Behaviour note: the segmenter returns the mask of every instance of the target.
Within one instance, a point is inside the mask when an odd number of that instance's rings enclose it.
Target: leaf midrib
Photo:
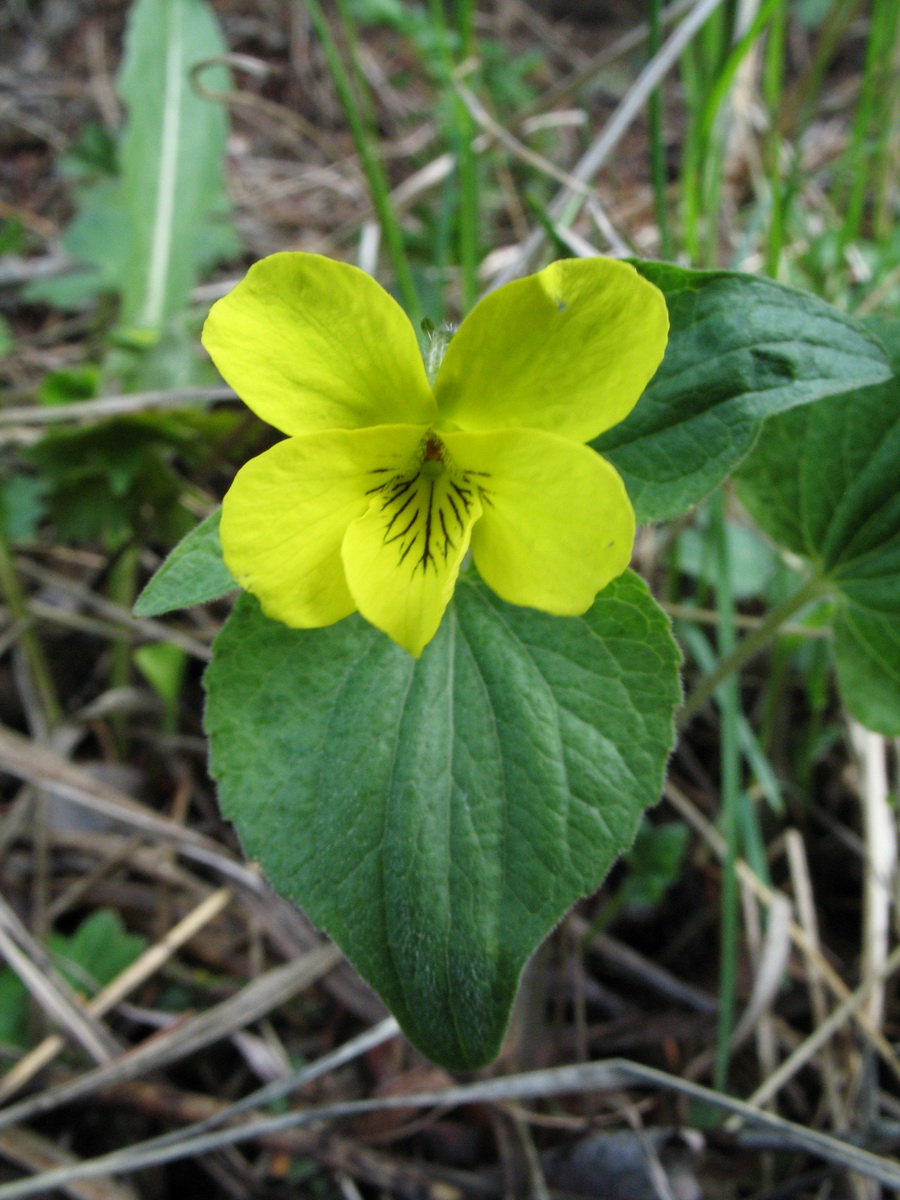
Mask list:
[[[178,177],[178,140],[184,96],[182,7],[181,0],[176,0],[166,7],[166,54],[159,178],[154,209],[154,221],[150,243],[150,268],[140,324],[156,330],[162,323],[165,311],[166,283],[169,271],[174,225],[175,199]]]

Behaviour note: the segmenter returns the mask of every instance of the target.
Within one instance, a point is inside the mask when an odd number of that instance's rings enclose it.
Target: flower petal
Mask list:
[[[482,511],[478,488],[466,474],[444,464],[430,474],[427,460],[388,481],[383,491],[374,497],[366,513],[350,524],[344,539],[342,552],[347,584],[361,614],[417,658],[436,632],[452,595],[462,561],[468,549],[472,530]]]
[[[481,484],[483,512],[471,540],[474,561],[485,582],[504,600],[559,615],[575,615],[588,610],[598,592],[628,567],[634,539],[634,514],[623,484],[616,470],[590,448],[552,434],[531,430],[512,430],[495,433],[449,433],[442,436],[451,454]]]
[[[663,294],[623,261],[600,258],[557,261],[537,274],[502,286],[482,299],[464,321],[448,347],[434,387],[443,427],[473,430],[526,427],[546,430],[579,441],[587,441],[623,419],[634,406],[662,359],[667,339],[668,316]]]
[[[345,579],[340,550],[348,525],[368,509],[371,488],[378,486],[385,472],[395,472],[412,457],[425,431],[422,427],[384,426],[358,430],[338,430],[309,434],[283,441],[246,464],[238,473],[223,502],[221,537],[224,559],[239,585],[257,596],[266,615],[293,627],[317,627],[332,624],[356,609]]]
[[[294,435],[322,429],[355,428],[393,423],[428,424],[434,420],[435,408],[413,328],[401,308],[375,280],[356,267],[311,253],[285,252],[272,255],[254,264],[236,288],[213,305],[203,331],[203,342],[223,377],[257,415],[286,434]]]

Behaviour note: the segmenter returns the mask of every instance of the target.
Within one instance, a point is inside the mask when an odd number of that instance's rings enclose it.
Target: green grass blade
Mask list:
[[[771,204],[768,235],[765,247],[765,272],[777,280],[785,234],[786,192],[782,182],[781,137],[778,118],[781,107],[784,80],[788,9],[786,3],[780,3],[773,13],[765,43],[762,77],[762,92],[768,115],[769,124],[764,143],[764,164],[768,180]]]
[[[719,1003],[714,1080],[719,1091],[727,1091],[727,1083],[731,1035],[734,1027],[738,960],[738,903],[736,863],[738,853],[740,790],[740,760],[738,726],[739,708],[738,675],[732,674],[720,686],[718,695],[721,718],[721,828],[726,844],[726,855],[723,863],[720,938]],[[711,525],[716,546],[716,600],[720,616],[718,647],[720,658],[724,659],[735,650],[736,640],[730,559],[723,492],[720,488],[711,502]]]
[[[456,159],[459,184],[458,197],[458,247],[462,287],[462,307],[464,314],[475,304],[478,292],[477,270],[479,255],[479,204],[477,168],[473,146],[476,129],[474,121],[463,100],[454,87],[454,75],[455,67],[449,31],[447,27],[442,0],[429,0],[429,10],[438,39],[442,74],[441,85],[452,98],[447,136]],[[458,9],[460,44],[464,47],[471,43],[473,35],[471,5],[463,2]]]
[[[370,193],[393,265],[401,300],[417,330],[421,319],[421,304],[409,263],[402,231],[391,201],[389,184],[377,147],[377,140],[371,136],[364,111],[353,85],[353,81],[340,53],[319,0],[305,0],[314,30],[322,45],[332,80],[343,108],[370,189]],[[339,8],[352,38],[353,25],[345,4],[339,0]],[[361,73],[357,72],[357,85],[363,87]]]
[[[649,129],[651,148],[651,167],[655,209],[660,238],[660,257],[665,260],[672,259],[673,251],[668,213],[666,153],[664,135],[664,106],[662,83],[652,92],[648,102]],[[651,59],[659,50],[662,43],[662,0],[651,0],[648,47],[648,54]]]
[[[878,131],[879,97],[890,93],[898,69],[895,60],[900,3],[896,0],[874,0],[861,90],[851,133],[851,142],[844,160],[849,178],[849,188],[842,188],[845,214],[840,241],[842,249],[861,234],[866,201],[873,179],[873,168],[879,156],[873,152],[876,144],[881,145],[893,135],[890,125]]]

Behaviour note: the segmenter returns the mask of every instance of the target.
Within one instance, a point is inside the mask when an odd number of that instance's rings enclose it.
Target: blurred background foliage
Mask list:
[[[0,12],[0,443],[0,583],[5,601],[0,713],[5,724],[89,761],[129,771],[128,787],[220,836],[200,742],[200,670],[225,609],[221,603],[157,627],[128,614],[141,584],[185,533],[214,510],[236,468],[272,436],[223,389],[197,338],[208,309],[254,259],[278,249],[307,249],[357,262],[390,288],[415,320],[457,320],[504,271],[552,256],[609,253],[760,273],[816,294],[861,319],[895,348],[900,294],[900,0],[734,0],[632,4],[610,0],[428,0],[139,0],[107,3],[12,0]],[[782,836],[788,825],[805,831],[822,935],[839,962],[854,963],[864,944],[859,907],[868,834],[858,818],[859,766],[834,684],[827,609],[797,615],[734,692],[683,737],[672,770],[698,807],[716,817],[723,743],[737,746],[736,849],[765,883],[784,876]],[[728,628],[751,629],[797,588],[799,561],[761,533],[727,488],[680,519],[640,532],[635,561],[675,619],[691,681],[710,674],[728,649]],[[723,902],[697,831],[660,810],[583,914],[592,929],[634,937],[648,957],[705,987],[712,967],[708,941]],[[74,986],[87,992],[117,974],[158,931],[155,894],[87,892],[50,918],[50,899],[72,880],[46,856],[3,881]],[[15,1051],[29,1040],[29,1011],[17,976],[0,973],[0,1041]],[[251,972],[248,953],[215,937],[200,954],[236,982]],[[731,989],[745,986],[754,961],[746,950],[728,966]],[[817,1120],[817,1090],[790,1099],[801,1119]],[[681,1051],[660,1050],[682,1061],[703,1049],[705,1035],[692,1030]],[[666,48],[697,12],[708,14],[668,59]],[[558,1023],[548,1037],[563,1061],[572,1046]],[[206,978],[194,969],[182,994],[206,994]]]

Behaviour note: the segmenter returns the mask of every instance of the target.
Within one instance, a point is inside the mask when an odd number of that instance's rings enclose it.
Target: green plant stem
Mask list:
[[[322,45],[326,60],[368,182],[371,196],[393,264],[401,299],[414,326],[418,329],[421,319],[421,305],[407,256],[402,232],[390,198],[390,190],[384,167],[366,128],[366,121],[354,90],[351,79],[334,39],[319,0],[306,0],[306,6],[316,34]],[[339,7],[347,29],[351,29],[343,0],[339,0]]]
[[[700,197],[700,173],[702,157],[698,115],[702,106],[702,95],[699,72],[696,63],[696,47],[688,44],[681,56],[680,65],[685,102],[689,117],[682,150],[681,177],[681,243],[690,263],[695,263],[698,255],[699,243]]]
[[[811,61],[792,88],[779,112],[779,127],[782,133],[791,136],[807,124],[816,98],[820,93],[823,81],[828,68],[860,6],[861,0],[836,0],[823,23]]]
[[[61,721],[63,713],[42,644],[34,628],[25,593],[11,547],[4,530],[0,527],[0,589],[13,620],[22,624],[19,638],[31,676],[40,699],[48,727],[52,727]]]
[[[477,272],[479,252],[478,245],[478,194],[477,165],[473,148],[474,122],[466,109],[459,113],[458,152],[460,187],[460,260],[462,275],[463,313],[467,313],[474,305],[478,297],[478,281]]]
[[[649,128],[651,148],[651,166],[656,216],[660,237],[660,257],[666,261],[672,257],[672,246],[668,215],[667,186],[667,170],[664,131],[664,112],[662,83],[649,97]],[[651,0],[649,23],[648,57],[652,59],[662,45],[662,0]]]
[[[720,756],[721,830],[725,843],[725,855],[723,863],[720,926],[719,1005],[714,1078],[715,1087],[722,1092],[726,1091],[731,1038],[734,1026],[736,983],[738,960],[738,900],[736,866],[738,851],[740,807],[740,757],[738,727],[739,709],[738,676],[734,670],[723,676],[716,689],[720,712]],[[711,503],[711,524],[715,542],[716,564],[716,597],[720,620],[718,628],[718,649],[722,663],[733,659],[736,648],[736,633],[729,544],[724,495],[720,488]]]
[[[701,56],[701,68],[703,75],[703,89],[706,94],[718,75],[727,47],[731,40],[730,32],[733,21],[733,0],[727,0],[724,4],[718,6],[701,28],[698,34],[697,42]]]
[[[680,64],[685,103],[689,118],[685,134],[682,156],[681,192],[682,196],[682,243],[691,265],[699,265],[704,228],[715,221],[705,199],[710,170],[708,159],[708,113],[710,100],[728,43],[726,36],[727,21],[720,5],[702,24],[691,43],[685,47],[680,59]]]
[[[878,240],[889,238],[893,226],[892,194],[900,163],[898,152],[896,133],[900,119],[900,2],[894,0],[886,20],[885,44],[882,63],[883,67],[882,92],[877,123],[879,131],[873,156],[873,210],[872,225],[874,238]]]
[[[137,543],[125,546],[112,566],[109,577],[109,598],[117,605],[130,611],[136,598],[140,548]],[[112,643],[111,654],[110,687],[114,689],[127,686],[131,678],[132,655],[132,642],[126,630]],[[120,714],[115,714],[112,721],[113,732],[121,743],[125,737],[125,722]]]
[[[718,259],[718,230],[715,218],[711,215],[720,211],[725,151],[725,131],[717,121],[732,87],[740,66],[763,32],[766,25],[781,8],[784,0],[764,0],[749,25],[730,48],[724,48],[721,66],[705,97],[699,120],[699,143],[702,161],[700,172],[702,210],[707,214],[701,263],[707,266],[716,266]]]
[[[769,232],[766,244],[765,270],[773,279],[778,277],[785,227],[785,190],[782,183],[781,168],[781,136],[778,124],[778,115],[782,101],[787,27],[787,4],[783,3],[775,10],[766,40],[762,78],[762,92],[768,115],[768,127],[765,137],[763,157],[768,178],[771,202]]]
[[[620,887],[618,891],[611,896],[589,924],[580,938],[578,943],[583,950],[587,949],[591,942],[597,935],[605,932],[622,910],[625,902],[625,891]]]
[[[435,224],[435,234],[432,249],[432,266],[435,272],[436,283],[429,307],[431,316],[438,327],[446,321],[448,265],[450,261],[453,236],[454,216],[457,209],[458,180],[452,171],[447,177],[439,193],[440,198],[437,206]]]
[[[762,32],[766,24],[777,12],[784,0],[764,0],[749,26],[730,50],[722,65],[721,69],[705,100],[700,119],[700,132],[702,144],[706,145],[711,137],[717,115],[732,85],[736,74],[742,62]]]
[[[897,0],[874,0],[862,84],[853,124],[850,147],[846,162],[850,180],[849,187],[842,188],[843,196],[835,198],[845,213],[840,239],[841,249],[860,236],[873,159],[871,141],[876,136],[875,119],[878,96],[889,92],[890,86],[889,66],[893,51],[897,18]]]
[[[464,314],[472,308],[478,297],[478,232],[479,208],[477,167],[473,145],[476,129],[474,120],[464,102],[455,90],[453,75],[455,68],[449,32],[446,22],[442,0],[429,0],[429,9],[438,38],[443,78],[440,83],[452,99],[453,124],[447,133],[456,157],[459,186],[458,198],[459,208],[458,246],[462,288],[462,310]],[[462,4],[458,11],[458,33],[463,56],[471,52],[469,48],[473,36],[470,5]]]
[[[474,0],[455,0],[454,9],[458,34],[460,41],[460,50],[461,58],[466,58],[475,52],[474,39]]]
[[[761,650],[787,620],[803,607],[825,591],[824,585],[819,578],[811,578],[794,593],[772,609],[764,620],[721,659],[716,668],[700,682],[687,698],[678,715],[677,722],[679,728],[683,728],[706,703],[719,685],[738,670]]]
[[[750,722],[739,712],[738,717],[738,733],[742,754],[759,787],[774,812],[784,814],[785,807],[777,778],[771,768]],[[688,624],[683,629],[682,636],[693,658],[705,671],[711,671],[716,664],[716,655],[706,636],[695,626]],[[755,861],[750,864],[763,878],[767,878],[767,870],[760,871],[760,861]],[[737,627],[737,615],[734,623]]]

